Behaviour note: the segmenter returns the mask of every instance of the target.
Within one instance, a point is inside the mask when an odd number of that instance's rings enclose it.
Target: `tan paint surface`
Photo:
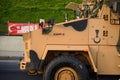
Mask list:
[[[41,29],[31,32],[29,37],[28,36],[24,37],[24,41],[25,43],[28,42],[28,44],[29,48],[27,50],[25,47],[25,59],[24,57],[25,62],[29,62],[29,56],[28,58],[29,53],[26,52],[33,49],[37,54],[39,58],[40,59],[44,60],[46,57],[47,53],[49,50],[64,51],[88,51],[88,56],[90,59],[90,61],[94,70],[94,72],[97,72],[98,74],[105,75],[120,75],[120,68],[118,67],[120,64],[120,57],[118,56],[119,52],[117,49],[119,38],[120,25],[111,25],[110,22],[110,8],[104,5],[101,11],[99,11],[98,18],[88,18],[88,22],[87,27],[85,30],[81,31],[77,31],[70,26],[68,27],[64,27],[64,24],[74,22],[80,20],[84,20],[83,18],[81,19],[72,20],[68,22],[59,23],[54,26],[52,32],[51,32],[48,34],[42,34],[42,29]],[[103,17],[104,15],[108,15],[108,21],[104,20]],[[104,31],[107,32],[107,37],[105,34],[104,36]],[[112,17],[115,18],[117,17],[112,13],[113,14]],[[96,34],[96,29],[98,32],[99,30],[98,35]],[[97,37],[95,36],[97,35]],[[26,38],[27,37],[29,38]]]

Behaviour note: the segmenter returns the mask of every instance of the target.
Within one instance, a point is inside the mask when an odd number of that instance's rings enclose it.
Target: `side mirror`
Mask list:
[[[52,31],[53,27],[54,26],[48,26],[43,28],[42,29],[42,34],[48,34]]]
[[[53,28],[54,22],[54,18],[53,18],[49,20],[48,21],[44,27],[42,29],[42,34],[47,34],[51,32]]]

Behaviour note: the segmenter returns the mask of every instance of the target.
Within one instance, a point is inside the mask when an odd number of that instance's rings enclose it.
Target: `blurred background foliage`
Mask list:
[[[42,18],[46,20],[46,21],[52,17],[56,18],[55,19],[56,24],[57,23],[59,22],[63,22],[64,20],[64,13],[68,13],[68,17],[69,17],[68,19],[70,20],[74,18],[74,12],[70,10],[65,9],[65,7],[69,2],[73,2],[80,3],[83,1],[81,0],[0,0],[0,33],[7,33],[8,30],[7,29],[8,25],[7,27],[7,23],[8,21],[19,22],[39,22],[39,19]],[[106,0],[109,5],[111,1],[115,1],[113,0]]]
[[[60,22],[64,21],[64,13],[68,13],[69,19],[71,19],[75,16],[70,14],[73,14],[73,11],[67,10],[64,8],[68,3],[72,1],[72,2],[81,3],[81,0],[0,0],[0,33],[4,33],[5,32],[6,34],[7,30],[7,23],[8,21],[19,22],[39,22],[39,19],[42,18],[46,20],[46,21],[52,17],[56,18],[55,19],[55,22]],[[5,24],[6,22],[6,26]]]

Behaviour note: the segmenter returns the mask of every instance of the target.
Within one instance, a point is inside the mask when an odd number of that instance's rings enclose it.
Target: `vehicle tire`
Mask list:
[[[83,63],[79,60],[74,57],[68,56],[62,56],[58,57],[51,61],[48,65],[44,73],[43,78],[45,80],[88,80],[88,74],[87,69]]]

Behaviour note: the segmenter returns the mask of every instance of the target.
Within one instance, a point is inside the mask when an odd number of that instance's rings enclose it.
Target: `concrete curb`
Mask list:
[[[22,36],[0,36],[0,57],[4,56],[13,57],[13,56],[16,57],[14,56],[19,57],[23,57],[23,40]]]

